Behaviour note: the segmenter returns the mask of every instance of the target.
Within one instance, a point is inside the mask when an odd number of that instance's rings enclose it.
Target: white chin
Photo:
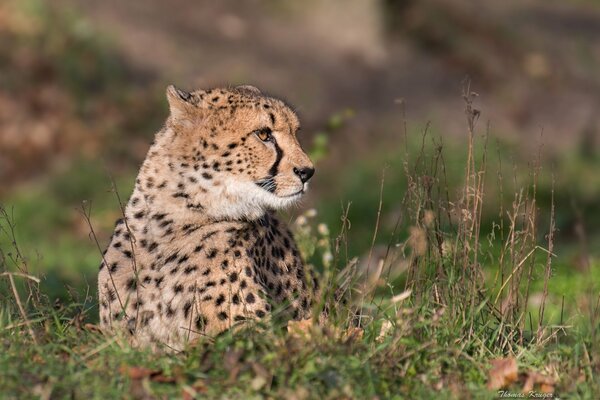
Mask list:
[[[228,180],[224,186],[223,201],[209,213],[214,217],[218,218],[239,219],[243,218],[253,220],[261,217],[269,209],[274,209],[276,210],[288,208],[297,202],[302,196],[306,187],[306,183],[300,191],[293,192],[286,196],[279,196],[269,192],[251,182],[237,182],[233,180]]]

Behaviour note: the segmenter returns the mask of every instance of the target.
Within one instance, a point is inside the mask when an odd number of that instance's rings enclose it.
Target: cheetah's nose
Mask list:
[[[314,168],[307,167],[303,168],[299,168],[293,167],[293,171],[300,179],[302,183],[306,183],[314,174],[315,170]]]

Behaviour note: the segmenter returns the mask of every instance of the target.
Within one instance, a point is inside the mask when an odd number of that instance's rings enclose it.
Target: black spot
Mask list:
[[[136,318],[132,318],[128,320],[127,325],[128,332],[132,335],[134,334],[137,321]]]
[[[122,252],[124,256],[125,255],[128,258],[132,258],[132,254],[131,251],[127,250],[126,250]]]
[[[119,266],[117,262],[115,262],[111,264],[109,270],[112,273],[116,272],[118,270]]]
[[[153,242],[149,245],[148,250],[149,252],[153,252],[158,246],[159,245],[155,242]]]
[[[195,247],[194,252],[198,253],[199,252],[203,249],[203,246],[201,245],[199,245]]]
[[[195,265],[187,265],[189,266],[185,267],[184,272],[185,274],[189,274],[197,270],[199,268]]]
[[[129,291],[135,291],[137,287],[137,279],[135,278],[131,278],[127,281],[126,286]]]
[[[189,256],[187,255],[183,255],[183,256],[179,258],[178,263],[178,264],[182,264],[183,263],[189,259]]]
[[[207,319],[206,317],[202,315],[198,315],[195,319],[195,325],[196,329],[201,330],[201,331],[204,330],[207,324]]]
[[[260,318],[264,317],[265,316],[265,312],[261,310],[257,310],[256,313],[256,315]]]
[[[166,313],[167,317],[173,317],[174,313],[175,315],[175,309],[174,311],[169,303],[167,306],[167,308]]]
[[[235,272],[233,272],[233,273],[229,275],[229,280],[231,283],[236,282],[238,278],[238,274]]]
[[[159,288],[164,279],[164,276],[160,276],[162,277],[156,278],[154,279],[156,288]]]
[[[212,175],[206,172],[203,172],[202,175],[202,177],[208,180],[212,179]]]
[[[207,252],[207,257],[208,259],[212,259],[215,258],[218,253],[217,249],[213,249],[215,248],[211,249]]]
[[[140,314],[142,326],[146,326],[149,324],[150,320],[154,318],[154,312],[150,311],[145,311]]]
[[[222,311],[223,312],[219,312],[217,316],[218,316],[219,320],[226,320],[228,317],[227,313]]]
[[[225,302],[225,296],[222,294],[220,294],[217,298],[215,302],[216,306],[219,306]]]
[[[120,242],[115,242],[113,245],[114,248],[120,248],[122,245],[122,243]]]
[[[159,225],[159,227],[164,228],[173,223],[173,220],[166,220],[162,222]]]
[[[165,264],[167,264],[173,261],[178,257],[178,253],[177,252],[173,254],[166,259],[165,260]]]
[[[210,232],[204,235],[201,239],[201,241],[204,241],[213,236],[218,232],[214,231],[211,231],[213,232]]]
[[[140,211],[134,214],[134,218],[139,219],[143,218],[145,214],[144,211]]]
[[[187,319],[189,316],[190,311],[192,306],[192,301],[189,301],[185,303],[183,307],[184,317],[185,318]]]
[[[309,303],[306,297],[305,296],[302,300],[301,305],[304,310],[307,310],[309,307]]]
[[[255,301],[255,297],[253,293],[249,293],[246,297],[246,302],[250,304],[253,304]]]
[[[234,294],[232,298],[232,303],[236,305],[240,303],[240,299],[238,295],[239,294]]]

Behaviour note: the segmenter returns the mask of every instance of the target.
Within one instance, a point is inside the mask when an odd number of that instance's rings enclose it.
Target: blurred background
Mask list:
[[[557,217],[556,271],[559,294],[577,301],[577,293],[591,273],[599,276],[600,217],[600,3],[593,0],[479,0],[307,0],[302,2],[244,1],[147,0],[143,2],[66,0],[1,0],[0,5],[0,200],[15,225],[15,236],[32,272],[44,278],[42,285],[49,297],[67,300],[85,295],[94,296],[100,255],[82,211],[82,204],[91,209],[91,222],[101,248],[106,245],[120,211],[113,185],[125,203],[133,186],[134,177],[154,135],[167,116],[164,88],[172,83],[189,90],[224,85],[251,84],[292,104],[304,122],[300,140],[318,164],[310,195],[290,218],[310,208],[317,209],[316,221],[326,223],[334,236],[340,229],[342,211],[350,204],[349,254],[359,257],[369,251],[377,218],[380,182],[386,169],[381,211],[381,233],[374,242],[388,244],[407,186],[404,165],[423,146],[425,153],[444,146],[447,177],[452,194],[459,191],[466,164],[467,125],[462,94],[467,76],[476,94],[475,107],[481,111],[476,131],[480,145],[489,132],[487,200],[483,217],[487,227],[503,215],[499,203],[511,204],[515,190],[532,183],[532,165],[541,160],[536,189],[542,227],[548,222],[553,182]],[[5,225],[0,245],[12,242]],[[406,239],[407,229],[402,229],[393,240]]]

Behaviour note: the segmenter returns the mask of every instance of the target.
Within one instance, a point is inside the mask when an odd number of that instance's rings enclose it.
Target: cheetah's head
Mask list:
[[[197,204],[212,217],[232,219],[245,218],[259,218],[267,209],[280,209],[296,203],[307,190],[308,182],[314,173],[313,164],[301,147],[296,137],[299,127],[298,117],[283,101],[265,96],[256,88],[249,86],[186,92],[169,85],[167,93],[171,114],[168,124],[174,133],[171,139],[176,156],[182,160],[181,164],[190,166],[182,173],[187,177],[186,192],[190,196],[189,203]]]

